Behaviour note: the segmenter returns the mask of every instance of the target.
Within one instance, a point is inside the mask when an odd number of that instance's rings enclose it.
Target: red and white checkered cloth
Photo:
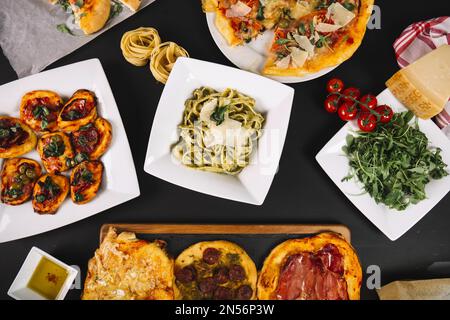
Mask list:
[[[425,21],[418,22],[411,25],[405,29],[398,39],[394,43],[394,48],[399,66],[403,68],[407,66],[421,57],[440,46],[446,44],[450,44],[450,16],[444,16]],[[439,127],[444,128],[450,124],[450,101],[446,106],[443,112],[436,116],[434,119]]]

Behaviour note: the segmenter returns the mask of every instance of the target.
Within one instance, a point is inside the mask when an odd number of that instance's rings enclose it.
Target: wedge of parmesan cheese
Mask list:
[[[307,52],[295,47],[293,47],[289,49],[291,51],[290,55],[292,59],[291,60],[293,65],[298,68],[302,67],[305,63],[308,57],[308,53]]]
[[[315,30],[322,33],[329,33],[334,32],[340,29],[342,27],[339,25],[325,23],[319,22],[321,23],[318,23]]]
[[[326,17],[333,20],[334,24],[343,27],[347,25],[349,23],[354,19],[356,15],[351,11],[347,10],[343,5],[337,2],[336,2],[331,5],[328,8]]]
[[[289,55],[285,57],[284,57],[280,60],[278,60],[275,64],[277,68],[282,69],[287,69],[289,66],[291,59],[290,55]]]
[[[238,2],[232,5],[231,6],[230,8],[226,10],[226,17],[230,18],[235,17],[243,17],[250,13],[252,9],[244,3],[240,1],[238,1]]]
[[[450,97],[450,45],[443,45],[398,72],[391,78],[386,83],[391,92],[409,109],[422,119],[428,119],[436,115],[442,111]]]
[[[296,41],[300,48],[307,52],[309,57],[315,56],[314,55],[314,53],[315,47],[308,38],[309,37],[298,35],[294,35],[293,37],[295,41]]]

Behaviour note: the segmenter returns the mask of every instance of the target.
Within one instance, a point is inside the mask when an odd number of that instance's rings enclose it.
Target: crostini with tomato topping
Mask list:
[[[74,203],[79,204],[84,204],[91,201],[97,194],[102,182],[103,170],[103,164],[99,161],[84,161],[76,166],[73,170],[70,177],[70,184],[71,198]]]
[[[69,170],[71,167],[71,160],[73,159],[74,155],[70,141],[69,137],[65,133],[61,132],[56,132],[54,133],[49,133],[42,136],[39,140],[37,149],[46,170],[50,173],[63,172]]]
[[[71,133],[71,140],[76,154],[83,154],[87,156],[90,160],[97,160],[106,152],[110,145],[112,140],[112,128],[110,123],[106,120],[102,118],[98,118],[92,123],[90,123],[82,127],[78,131]]]
[[[35,183],[41,174],[41,166],[37,161],[23,158],[14,158],[10,159],[6,159],[3,163],[1,174],[1,188],[0,197],[2,203],[10,205],[19,205],[29,200],[32,194]]]
[[[57,122],[59,129],[65,132],[72,132],[77,131],[80,127],[84,126],[93,121],[97,118],[97,103],[96,98],[94,93],[88,90],[80,89],[75,92],[69,100],[64,106],[58,116]]]
[[[37,139],[35,134],[31,128],[19,119],[7,116],[0,116],[0,158],[11,158],[18,157],[27,153],[34,149],[36,145]]]
[[[22,98],[20,108],[20,119],[37,132],[43,132],[48,131],[52,132],[57,130],[57,121],[58,115],[63,105],[63,101],[59,95],[53,91],[43,90],[37,90],[26,93]]]
[[[32,205],[35,212],[39,214],[55,214],[62,203],[65,199],[69,191],[69,179],[63,175],[53,174],[47,174],[40,177],[34,187]]]

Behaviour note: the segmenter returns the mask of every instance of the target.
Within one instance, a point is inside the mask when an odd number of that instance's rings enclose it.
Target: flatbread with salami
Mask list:
[[[192,245],[181,253],[177,258],[175,262],[175,298],[186,300],[207,300],[211,299],[220,300],[252,300],[256,299],[256,290],[257,272],[255,264],[243,249],[236,244],[226,241],[205,241]]]

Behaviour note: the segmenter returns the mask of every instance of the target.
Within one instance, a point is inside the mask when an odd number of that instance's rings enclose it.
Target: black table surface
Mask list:
[[[48,67],[53,68],[92,58],[99,58],[104,68],[119,108],[130,143],[141,191],[140,197],[79,222],[42,234],[19,240],[0,244],[0,298],[9,299],[7,291],[31,247],[36,246],[69,264],[81,267],[83,282],[86,272],[87,262],[98,246],[99,232],[101,224],[118,222],[137,223],[219,223],[241,224],[256,223],[337,223],[347,225],[351,230],[353,244],[358,252],[365,274],[362,289],[362,299],[377,299],[376,291],[366,287],[367,268],[373,265],[380,266],[382,285],[395,280],[416,279],[450,276],[449,267],[446,274],[432,267],[433,263],[450,261],[450,196],[446,197],[418,223],[397,241],[392,242],[355,208],[337,188],[315,161],[315,155],[343,125],[338,117],[328,115],[322,108],[327,80],[334,75],[369,92],[378,93],[385,89],[385,81],[398,70],[392,44],[405,27],[414,22],[450,14],[449,1],[431,0],[424,6],[422,1],[402,0],[381,0],[377,3],[381,10],[381,29],[368,30],[362,45],[353,57],[326,76],[309,82],[294,84],[295,98],[287,137],[278,172],[263,206],[254,206],[212,197],[176,186],[145,173],[143,167],[149,134],[159,98],[164,86],[154,80],[147,67],[137,68],[123,60],[119,45],[123,32],[142,26],[152,26],[158,29],[163,40],[172,40],[186,48],[192,57],[228,65],[232,65],[214,44],[198,1],[157,0],[157,1],[76,51]],[[15,80],[17,76],[4,56],[0,54],[0,85]],[[71,289],[67,299],[78,299],[81,291]]]

